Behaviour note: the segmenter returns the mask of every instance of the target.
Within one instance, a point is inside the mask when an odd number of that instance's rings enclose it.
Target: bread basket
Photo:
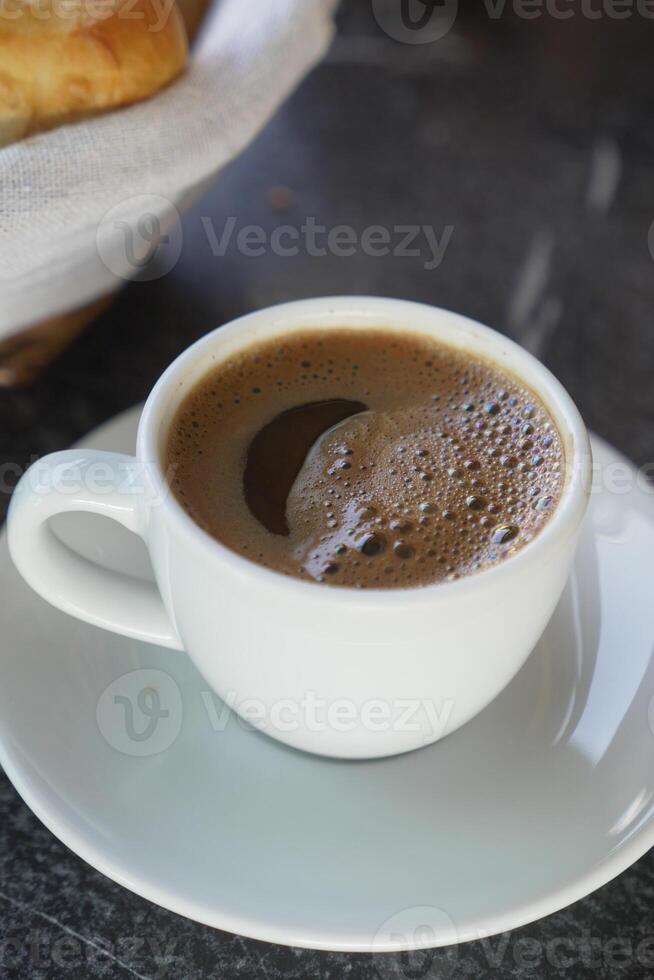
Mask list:
[[[120,285],[143,274],[144,229],[155,223],[158,235],[175,242],[180,234],[180,214],[200,195],[229,160],[238,154],[253,138],[307,71],[321,59],[332,37],[333,0],[216,0],[204,20],[185,75],[150,99],[104,115],[37,135],[0,149],[0,385],[26,381],[100,311]]]

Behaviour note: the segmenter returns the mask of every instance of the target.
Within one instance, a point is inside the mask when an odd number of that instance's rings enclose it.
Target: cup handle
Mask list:
[[[144,484],[138,481],[138,462],[129,455],[89,450],[71,450],[50,454],[31,466],[18,483],[11,500],[8,516],[8,543],[11,556],[19,572],[32,588],[53,605],[78,619],[135,639],[181,650],[182,644],[166,610],[156,585],[104,568],[72,551],[54,533],[48,522],[55,514],[73,511],[94,513],[113,519],[145,540],[147,529],[147,511],[143,498]]]

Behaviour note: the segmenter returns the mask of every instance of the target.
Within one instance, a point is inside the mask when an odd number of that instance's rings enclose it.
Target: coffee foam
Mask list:
[[[536,395],[498,366],[409,331],[359,330],[345,328],[311,331],[261,343],[208,372],[185,399],[172,424],[167,454],[175,495],[198,524],[235,551],[263,565],[300,578],[362,588],[402,588],[453,579],[499,563],[538,533],[558,503],[563,480],[563,448],[554,422]],[[243,493],[243,477],[252,440],[271,420],[292,408],[333,398],[365,403],[367,410],[340,421],[314,441],[288,493],[285,516],[289,534],[272,534],[252,515]],[[278,446],[280,462],[288,446]]]

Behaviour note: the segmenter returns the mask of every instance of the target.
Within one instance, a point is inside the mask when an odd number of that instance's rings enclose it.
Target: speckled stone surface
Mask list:
[[[654,460],[654,265],[647,238],[654,215],[654,88],[651,83],[654,23],[635,12],[625,19],[588,17],[523,19],[507,12],[494,19],[481,4],[462,6],[452,31],[438,42],[413,46],[392,41],[377,27],[368,0],[346,3],[339,17],[340,33],[328,57],[209,194],[184,218],[184,248],[176,268],[162,279],[128,286],[116,302],[31,390],[0,393],[0,462],[23,465],[39,454],[66,446],[118,411],[142,400],[165,365],[195,338],[235,315],[274,302],[317,294],[366,292],[407,297],[443,305],[485,321],[531,347],[567,385],[590,426],[641,465]],[[432,978],[634,978],[654,976],[654,860],[651,854],[614,882],[565,911],[510,934],[462,947],[407,957],[319,953],[281,948],[213,931],[152,906],[96,873],[51,836],[0,775],[0,978],[226,978],[394,980]],[[298,227],[310,217],[329,228],[346,223],[359,234],[369,225],[431,225],[439,238],[447,225],[454,230],[438,267],[424,268],[431,254],[371,256],[358,249],[354,255],[245,255],[231,242],[223,256],[213,256],[207,236],[207,218],[219,238],[229,217],[244,225]],[[3,466],[2,504],[5,508],[13,469]]]

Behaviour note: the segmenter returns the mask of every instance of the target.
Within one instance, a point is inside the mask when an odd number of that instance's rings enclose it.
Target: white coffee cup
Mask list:
[[[178,357],[155,384],[139,423],[136,457],[81,449],[55,453],[39,461],[23,476],[12,499],[8,522],[9,546],[14,562],[28,583],[49,602],[84,621],[145,641],[186,651],[209,684],[257,728],[299,749],[341,758],[369,758],[396,754],[434,742],[470,720],[506,686],[526,660],[552,614],[568,576],[588,498],[591,460],[588,436],[579,413],[560,383],[530,354],[500,334],[456,314],[426,305],[372,297],[331,297],[296,302],[258,311],[211,332]],[[546,405],[562,435],[565,452],[565,480],[561,499],[538,536],[497,565],[454,581],[414,588],[377,590],[341,588],[296,579],[255,564],[210,537],[191,520],[170,491],[163,471],[167,433],[179,403],[208,369],[259,339],[332,326],[415,331],[491,360],[524,381]],[[63,511],[87,511],[111,517],[144,539],[159,589],[95,565],[66,548],[52,532],[47,519]]]

